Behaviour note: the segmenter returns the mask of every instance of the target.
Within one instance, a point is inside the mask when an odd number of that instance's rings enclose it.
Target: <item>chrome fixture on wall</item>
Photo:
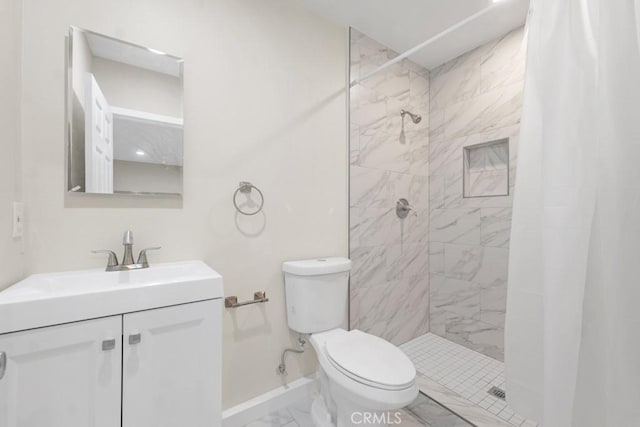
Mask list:
[[[254,185],[250,182],[242,181],[236,190],[233,195],[233,204],[237,211],[243,215],[250,216],[255,215],[261,211],[264,205],[264,197],[261,191]],[[251,212],[244,211],[238,204],[236,198],[237,200],[238,193],[242,193],[248,195],[252,192],[252,188],[256,190],[260,197],[260,203],[257,209]]]
[[[4,377],[6,369],[7,363],[7,356],[5,352],[0,352],[0,380]]]
[[[253,300],[246,301],[242,302],[238,302],[237,296],[231,296],[225,297],[225,308],[235,308],[248,305],[259,303],[264,303],[269,301],[269,297],[268,299],[265,291],[255,291]]]
[[[404,119],[405,115],[409,115],[411,119],[414,124],[417,124],[421,122],[422,118],[420,115],[412,113],[403,109],[400,112],[400,114]]]
[[[397,216],[401,219],[404,219],[409,215],[410,211],[414,210],[413,211],[414,216],[417,216],[417,214],[413,208],[409,203],[407,199],[403,198],[402,198],[397,201],[396,206],[396,212]]]
[[[149,265],[146,253],[150,250],[158,250],[162,247],[151,247],[143,249],[140,252],[137,260],[134,264],[132,251],[133,245],[133,233],[128,229],[124,234],[123,239],[123,246],[125,247],[122,264],[119,264],[115,252],[108,250],[93,250],[92,253],[104,253],[109,255],[106,271],[119,271],[141,269],[150,267]]]

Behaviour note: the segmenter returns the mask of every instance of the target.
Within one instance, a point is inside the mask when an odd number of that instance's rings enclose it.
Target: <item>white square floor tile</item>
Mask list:
[[[514,413],[503,400],[488,394],[488,390],[493,386],[504,389],[504,363],[452,342],[434,334],[428,333],[400,346],[412,361],[419,372],[455,392],[475,404],[519,427],[534,427],[538,424]]]

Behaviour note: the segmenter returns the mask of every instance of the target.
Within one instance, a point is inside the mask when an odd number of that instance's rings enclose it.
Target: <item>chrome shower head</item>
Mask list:
[[[403,118],[404,118],[405,115],[409,115],[414,124],[421,123],[419,122],[423,119],[422,118],[421,116],[402,109],[400,113]]]

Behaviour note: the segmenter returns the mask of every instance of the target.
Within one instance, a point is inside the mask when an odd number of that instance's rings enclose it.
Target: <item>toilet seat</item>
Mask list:
[[[391,391],[408,389],[414,385],[416,374],[415,367],[408,357],[394,345],[378,337],[356,330],[344,331],[329,338],[324,344],[324,349],[328,360],[334,368],[344,375],[355,381],[378,389]]]
[[[319,365],[318,378],[325,397],[338,406],[338,413],[350,414],[354,411],[386,411],[401,408],[414,401],[419,392],[415,379],[415,369],[409,359],[397,348],[384,340],[356,330],[349,332],[340,328],[312,334],[309,340],[317,354]],[[378,360],[367,364],[373,370],[373,374],[354,368],[351,363],[362,365],[362,360]],[[379,361],[388,359],[377,357],[381,353],[380,349],[393,353],[386,365]],[[394,371],[400,375],[391,375],[388,371],[393,371],[395,367],[391,365],[401,368]],[[365,352],[365,359],[354,356]],[[349,358],[351,353],[352,362],[344,358]],[[373,357],[367,357],[366,350]],[[383,366],[376,371],[378,364]],[[401,354],[389,349],[387,345]],[[407,368],[407,362],[413,369]],[[330,350],[333,356],[328,356]]]

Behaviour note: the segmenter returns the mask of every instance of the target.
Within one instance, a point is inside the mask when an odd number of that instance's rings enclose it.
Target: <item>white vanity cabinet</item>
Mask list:
[[[221,355],[219,351],[221,340],[221,299],[216,299],[90,320],[0,335],[0,352],[7,358],[3,377],[0,381],[0,427],[139,427],[214,426],[219,424],[221,413]]]
[[[222,301],[223,297],[222,277],[200,260],[153,265],[136,271],[108,272],[97,270],[33,275],[0,293],[0,427],[212,427],[221,425]]]
[[[199,426],[213,427],[221,424],[221,355],[219,349],[221,338],[221,300],[208,301],[124,315],[123,332],[124,343],[123,372],[123,427],[156,427]]]
[[[111,427],[120,425],[121,365],[121,344],[122,316],[105,318],[0,335],[0,351],[5,362],[4,374],[0,380],[0,427]],[[115,346],[109,350],[102,350],[102,344],[107,341]]]

